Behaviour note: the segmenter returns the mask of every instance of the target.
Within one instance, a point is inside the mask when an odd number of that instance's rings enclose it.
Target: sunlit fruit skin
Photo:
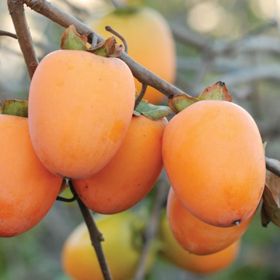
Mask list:
[[[172,188],[169,193],[167,207],[167,213],[169,224],[175,238],[183,248],[191,253],[202,255],[212,254],[224,249],[241,238],[241,237],[247,229],[251,220],[251,218],[246,221],[244,221],[239,225],[228,227],[218,227],[207,224],[197,218],[188,211],[176,196]]]
[[[191,213],[207,223],[217,226],[231,226],[246,220],[253,214],[259,202],[263,192],[265,179],[265,162],[264,151],[259,131],[253,119],[243,108],[230,102],[209,100],[207,101],[200,101],[188,107],[179,113],[170,121],[165,130],[163,140],[163,160],[168,176],[177,196]]]
[[[97,221],[97,225],[105,240],[102,244],[103,250],[107,260],[107,262],[114,280],[130,280],[135,271],[140,253],[133,246],[133,235],[132,224],[137,218],[132,214],[124,211],[123,213],[110,216],[104,217]],[[90,241],[88,231],[84,223],[75,229],[67,239],[63,247],[62,256],[62,262],[64,271],[73,279],[78,280],[103,280],[99,264],[93,248]]]
[[[94,20],[91,24],[94,30],[106,38],[113,35],[105,30],[105,26],[110,25],[116,30],[126,39],[128,46],[128,54],[138,62],[165,80],[172,83],[175,79],[176,59],[175,46],[170,29],[166,21],[156,10],[149,8],[139,8],[137,11],[125,13],[116,11],[108,14],[101,18]],[[159,103],[163,101],[164,95],[152,87],[148,87],[145,95],[145,99],[152,103]],[[135,78],[137,92],[139,93],[141,89],[141,84]]]
[[[74,180],[75,188],[80,197],[87,207],[99,213],[110,214],[126,210],[134,205],[148,194],[152,188],[162,168],[162,155],[161,151],[162,145],[162,138],[166,122],[165,120],[154,121],[142,116],[137,117],[133,117],[127,133],[121,146],[111,161],[100,171],[88,179]]]
[[[240,248],[240,239],[228,247],[218,252],[212,254],[206,255],[198,255],[191,253],[187,251],[182,248],[174,237],[171,231],[166,218],[163,218],[161,225],[162,254],[165,258],[177,266],[181,268],[189,271],[195,273],[204,275],[212,273],[217,272],[226,268],[232,264],[236,259],[238,255]]]
[[[35,154],[31,144],[28,129],[28,123],[26,118],[7,115],[0,115],[0,129],[1,131],[0,144],[2,151],[0,155],[0,213],[0,237],[6,237],[15,236],[27,231],[36,225],[44,217],[55,201],[60,190],[60,186],[62,182],[61,178],[52,174],[45,169]]]
[[[132,74],[127,65],[117,58],[106,58],[83,51],[65,50],[59,50],[47,55],[40,63],[35,72],[30,85],[29,106],[29,121],[31,138],[35,151],[42,162],[51,172],[67,177],[76,178],[89,177],[106,165],[118,149],[124,137],[130,122],[133,110],[135,97],[135,87]]]

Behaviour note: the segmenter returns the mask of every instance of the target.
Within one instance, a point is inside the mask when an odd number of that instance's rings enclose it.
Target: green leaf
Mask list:
[[[158,120],[163,118],[167,116],[172,113],[172,109],[171,111],[170,107],[161,105],[154,105],[142,100],[138,105],[135,110],[137,113],[145,116],[150,119],[154,120]]]
[[[1,101],[0,106],[0,110],[1,114],[13,115],[15,116],[28,117],[28,101],[26,100],[12,99],[10,100],[5,100]]]

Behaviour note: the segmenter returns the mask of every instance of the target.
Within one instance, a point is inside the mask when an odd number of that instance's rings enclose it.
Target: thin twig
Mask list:
[[[123,44],[126,54],[128,51],[128,45],[124,37],[110,26],[105,26],[105,30],[111,33],[120,39]]]
[[[102,235],[99,231],[93,218],[93,217],[88,209],[83,203],[80,199],[78,195],[76,194],[73,183],[70,179],[69,181],[69,185],[71,190],[73,194],[76,198],[80,209],[88,229],[92,245],[94,247],[99,264],[104,278],[104,280],[112,280],[110,272],[105,256],[103,252],[101,242],[105,240],[104,239]]]
[[[143,98],[145,94],[147,87],[147,85],[143,83],[142,84],[141,90],[140,92],[136,99],[134,109],[136,108]]]
[[[8,7],[10,14],[12,18],[19,44],[25,60],[25,62],[27,66],[30,78],[32,78],[33,75],[38,64],[38,63],[32,43],[32,39],[29,31],[25,16],[23,4],[23,0],[8,0]]]
[[[2,30],[0,30],[0,36],[5,36],[10,37],[16,39],[17,39],[17,35],[13,33]]]
[[[162,179],[158,182],[156,195],[154,199],[153,206],[153,208],[151,212],[150,219],[145,231],[144,238],[145,242],[142,251],[138,265],[135,275],[134,280],[142,280],[145,278],[147,263],[149,258],[149,254],[152,247],[153,241],[157,233],[159,225],[160,220],[160,216],[162,208],[167,197],[169,186],[167,185],[167,181]]]
[[[93,32],[89,27],[78,20],[74,17],[64,12],[60,8],[56,7],[49,2],[45,0],[23,0],[25,4],[35,11],[43,15],[62,26],[67,27],[72,24],[74,25],[79,33],[82,34],[88,35]],[[134,60],[124,52],[122,52],[119,58],[123,60],[127,64],[131,70],[133,74],[139,81],[144,83],[158,90],[167,96],[172,96],[180,94],[188,94],[183,91],[172,84],[162,79],[158,76],[141,65]],[[99,35],[95,33],[99,41],[103,41],[103,38]]]
[[[280,161],[277,160],[272,158],[266,157],[266,168],[270,171],[276,175],[280,177]]]
[[[75,201],[76,199],[77,198],[73,195],[74,196],[70,198],[60,197],[62,196],[57,196],[56,200],[59,201],[65,202],[69,203]]]

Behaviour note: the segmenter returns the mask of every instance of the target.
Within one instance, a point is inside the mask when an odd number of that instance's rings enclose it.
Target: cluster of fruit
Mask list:
[[[152,120],[142,115],[133,115],[136,91],[134,78],[126,64],[117,58],[108,58],[80,50],[61,50],[53,52],[42,59],[31,81],[28,105],[28,118],[1,114],[0,119],[3,134],[0,140],[1,147],[7,153],[1,153],[2,160],[5,164],[1,166],[0,236],[13,236],[28,230],[39,222],[51,207],[60,191],[63,178],[71,178],[77,193],[87,207],[99,213],[110,214],[121,212],[131,207],[147,195],[160,173],[163,163],[174,191],[170,191],[167,208],[168,219],[173,233],[179,244],[190,253],[185,259],[191,259],[193,254],[209,255],[213,264],[217,253],[227,265],[236,253],[239,239],[248,226],[262,195],[265,177],[265,165],[263,145],[256,124],[248,113],[240,107],[224,100],[205,100],[213,98],[211,94],[193,100],[193,104],[181,110],[168,124],[165,118]],[[95,24],[96,30],[105,24],[114,26],[127,38],[134,57],[160,76],[170,81],[174,79],[175,65],[174,47],[169,30],[161,17],[151,10],[118,10],[106,18]],[[84,254],[94,254],[88,247],[75,254],[75,263],[65,260],[65,267],[75,267],[83,271],[83,265],[76,262],[90,262]],[[126,232],[120,234],[125,242],[118,241],[114,259],[129,245],[130,235]],[[124,271],[125,275],[115,279],[127,279],[133,270],[128,269],[127,263],[117,264],[115,269]],[[159,93],[152,90],[146,94],[149,101],[160,102]],[[109,234],[114,238],[114,228],[122,227],[120,222],[102,233],[110,240]],[[74,244],[80,234],[85,235],[85,230],[82,226],[73,234]],[[129,259],[135,267],[138,258],[132,251]],[[205,268],[205,272],[217,270],[217,266]],[[179,105],[174,100],[169,102],[173,109]],[[132,35],[141,41],[133,45]],[[126,29],[119,28],[119,20],[126,17],[121,23]],[[124,227],[130,228],[130,222],[126,221]],[[171,260],[175,255],[166,253]],[[166,245],[171,237],[167,233]],[[193,271],[203,271],[197,266]],[[145,28],[142,35],[140,26]],[[113,260],[111,270],[115,270]],[[232,253],[224,253],[225,249]]]
[[[2,107],[0,119],[3,135],[0,140],[2,149],[7,152],[1,154],[3,164],[1,168],[1,202],[0,217],[1,223],[0,236],[14,236],[26,231],[38,223],[51,207],[60,191],[63,177],[73,178],[78,193],[90,209],[105,213],[114,213],[130,207],[147,194],[150,190],[162,167],[161,152],[161,141],[165,120],[152,121],[142,116],[131,118],[134,109],[135,91],[135,82],[130,70],[120,59],[106,58],[83,51],[60,50],[47,55],[40,63],[31,81],[28,105],[28,119],[22,109],[14,111]],[[150,68],[167,80],[172,81],[175,71],[175,56],[173,42],[166,24],[162,17],[152,10],[144,9],[143,11],[117,12],[112,14],[112,18],[119,13],[123,20],[121,24],[127,28],[134,38],[153,40],[148,44],[138,44],[129,38],[129,43],[134,56]],[[157,99],[162,96],[151,88],[147,93],[148,99]],[[156,52],[163,52],[156,58],[152,45],[167,45]],[[143,33],[132,34],[134,29],[146,23]],[[131,17],[130,25],[125,23]],[[127,176],[123,176],[124,171]]]

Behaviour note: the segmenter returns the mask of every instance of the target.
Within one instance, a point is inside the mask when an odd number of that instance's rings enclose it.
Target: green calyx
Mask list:
[[[219,81],[203,90],[198,97],[194,97],[184,94],[186,95],[176,95],[169,99],[168,106],[176,113],[177,113],[183,110],[191,105],[196,102],[204,100],[220,100],[232,102],[232,97],[227,88],[225,84],[225,83]]]
[[[161,105],[154,105],[147,102],[143,100],[142,99],[136,108],[135,107],[134,115],[136,116],[143,115],[148,118],[152,120],[159,120],[167,116],[172,113],[172,109],[171,111],[170,107]]]
[[[11,100],[4,100],[0,102],[0,113],[3,114],[18,116],[23,117],[28,117],[28,102],[27,100],[23,100],[13,99]]]
[[[78,33],[74,25],[71,25],[67,28],[66,28],[62,35],[61,39],[61,43],[60,45],[61,49],[68,50],[87,50],[87,37],[86,35],[82,35]]]

